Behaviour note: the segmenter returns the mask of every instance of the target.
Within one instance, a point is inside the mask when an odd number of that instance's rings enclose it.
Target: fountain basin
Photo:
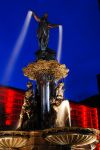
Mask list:
[[[53,144],[63,145],[67,145],[67,146],[71,147],[75,146],[73,147],[88,145],[94,143],[97,139],[98,134],[99,136],[99,131],[95,129],[86,128],[82,128],[74,127],[76,128],[70,127],[72,128],[58,128],[48,129],[44,130],[43,136],[45,139],[47,141]]]
[[[28,145],[29,145],[29,140],[31,136],[30,132],[20,131],[0,131],[0,148],[5,149],[9,149],[7,148],[11,149],[15,149],[24,147]]]
[[[74,149],[80,149],[86,145],[88,145],[96,142],[97,140],[97,136],[99,135],[99,131],[95,129],[91,129],[87,128],[86,129],[82,128],[53,128],[44,130],[37,131],[33,131],[27,132],[29,131],[0,131],[0,149],[9,149],[13,150],[16,149],[25,150],[30,149],[28,150],[35,149],[42,150],[47,149],[54,150],[58,149],[59,150],[61,149],[60,145],[64,145],[69,146]]]

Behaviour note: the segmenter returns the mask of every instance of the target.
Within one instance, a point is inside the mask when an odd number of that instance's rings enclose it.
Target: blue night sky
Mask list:
[[[67,65],[70,70],[69,75],[65,80],[65,96],[69,99],[75,101],[79,101],[89,97],[93,95],[98,94],[98,90],[96,76],[98,74],[100,74],[100,13],[97,0],[0,0],[0,59],[0,84],[3,85],[17,88],[21,89],[25,89],[26,87],[27,78],[23,76],[22,68],[26,66],[35,59],[34,53],[38,48],[38,42],[36,36],[37,23],[35,22],[34,18],[32,18],[25,41],[22,48],[20,52],[10,79],[9,78],[9,82],[3,82],[4,73],[11,56],[15,44],[17,40],[24,22],[25,18],[27,14],[28,10],[32,10],[41,17],[45,12],[49,12],[49,19],[48,17],[49,22],[56,24],[63,24],[63,40],[62,55],[61,62]],[[50,35],[49,48],[57,50],[58,36],[58,29],[51,29]]]

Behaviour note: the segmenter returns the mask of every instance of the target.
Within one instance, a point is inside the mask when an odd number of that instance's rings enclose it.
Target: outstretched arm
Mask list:
[[[37,22],[40,22],[40,18],[33,12],[32,11],[32,15]]]
[[[48,24],[48,28],[52,28],[59,27],[59,25],[57,24]]]

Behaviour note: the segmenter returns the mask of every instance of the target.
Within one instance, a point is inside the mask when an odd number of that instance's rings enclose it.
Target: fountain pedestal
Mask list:
[[[54,80],[59,80],[66,77],[68,75],[69,69],[68,70],[64,64],[61,64],[59,63],[55,60],[44,60],[42,59],[35,62],[31,63],[26,67],[23,69],[24,73],[24,75],[28,77],[28,78],[32,80],[36,80],[37,82],[38,91],[39,99],[37,99],[38,103],[37,104],[37,110],[39,107],[40,111],[39,118],[42,118],[38,121],[40,121],[40,130],[43,129],[51,127],[53,125],[51,125],[49,120],[51,108],[50,103],[50,97],[51,99],[50,90],[50,83],[56,81]]]

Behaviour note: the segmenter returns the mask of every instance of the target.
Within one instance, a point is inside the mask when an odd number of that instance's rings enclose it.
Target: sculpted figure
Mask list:
[[[24,102],[22,106],[21,113],[20,112],[20,117],[17,129],[20,129],[18,130],[22,129],[22,130],[27,127],[27,125],[29,121],[33,115],[34,111],[33,113],[34,109],[34,97],[33,86],[31,82],[28,82],[27,85],[27,89],[25,93]]]
[[[64,91],[63,86],[64,88],[64,83],[59,83],[56,89],[56,99],[59,99],[64,100]]]
[[[51,120],[53,116],[54,121],[53,119],[54,122],[53,123],[54,128],[55,127],[65,127],[66,125],[67,120],[70,119],[70,110],[69,101],[64,99],[64,88],[63,90],[64,83],[59,83],[56,89],[56,97],[52,100],[51,105],[52,115]],[[55,119],[54,117],[55,115]]]
[[[52,28],[60,26],[55,24],[50,24],[48,21],[48,15],[46,12],[43,17],[39,18],[41,17],[39,17],[33,12],[32,14],[34,18],[39,24],[37,32],[37,36],[39,41],[39,43],[41,50],[46,50],[48,46],[49,34],[49,29]]]

